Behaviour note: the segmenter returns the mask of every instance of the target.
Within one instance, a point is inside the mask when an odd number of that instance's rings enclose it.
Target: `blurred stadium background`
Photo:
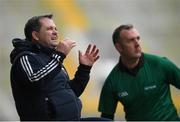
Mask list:
[[[70,55],[65,59],[65,64],[72,79],[78,65],[77,50],[85,50],[85,49],[89,43],[96,44],[100,49],[100,59],[94,66],[91,72],[91,78],[87,88],[81,98],[83,104],[82,117],[99,116],[100,114],[97,110],[98,102],[101,89],[105,79],[118,60],[118,54],[113,46],[111,36],[114,29],[121,24],[130,23],[134,24],[136,28],[140,31],[142,40],[142,45],[145,53],[146,52],[168,57],[170,59],[180,67],[180,54],[179,56],[180,48],[180,0],[0,0],[0,67],[0,120],[19,120],[15,107],[11,92],[10,81],[10,65],[9,55],[13,47],[11,41],[14,37],[24,38],[23,28],[26,22],[31,16],[50,13],[54,14],[54,19],[59,30],[61,39],[68,37],[77,41],[77,46],[71,51]],[[180,92],[176,88],[172,87],[172,94],[174,102],[178,110],[180,116]],[[119,103],[115,118],[117,120],[124,120],[124,114],[122,106]]]

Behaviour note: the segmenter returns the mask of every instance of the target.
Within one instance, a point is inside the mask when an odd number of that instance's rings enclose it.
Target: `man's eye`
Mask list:
[[[129,43],[134,41],[134,39],[129,39],[128,41]]]
[[[138,35],[137,40],[140,40],[140,37]]]
[[[48,27],[47,30],[53,30],[53,28],[52,27]]]

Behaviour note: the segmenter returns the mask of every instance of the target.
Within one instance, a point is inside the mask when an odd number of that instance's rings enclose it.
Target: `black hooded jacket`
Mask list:
[[[80,99],[78,98],[84,90],[87,84],[89,79],[89,75],[91,67],[84,65],[80,64],[73,80],[70,80],[68,75],[62,63],[65,57],[64,53],[57,52],[57,51],[43,46],[39,44],[32,43],[32,42],[16,38],[12,41],[14,48],[10,55],[12,65],[11,70],[11,85],[17,111],[20,117],[20,120],[79,120],[81,115],[81,109],[82,107]]]

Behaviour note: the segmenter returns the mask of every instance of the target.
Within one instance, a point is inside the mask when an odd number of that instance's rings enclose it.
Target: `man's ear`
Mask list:
[[[39,40],[39,36],[37,31],[33,31],[32,34],[32,39],[35,40]]]
[[[116,44],[115,42],[115,47],[120,54],[122,51],[122,45],[121,44],[117,42]]]

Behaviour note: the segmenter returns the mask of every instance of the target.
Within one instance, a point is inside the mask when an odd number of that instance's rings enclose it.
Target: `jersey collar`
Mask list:
[[[122,72],[125,72],[133,76],[137,76],[136,75],[141,67],[144,65],[144,55],[142,52],[142,54],[139,61],[138,65],[132,69],[129,69],[122,63],[121,58],[121,56],[119,60],[118,66]]]

